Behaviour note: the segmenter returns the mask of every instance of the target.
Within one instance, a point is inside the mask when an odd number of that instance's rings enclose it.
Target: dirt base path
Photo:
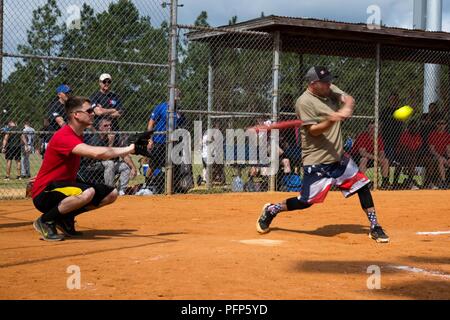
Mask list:
[[[0,299],[298,299],[450,299],[450,191],[419,191],[373,192],[379,219],[391,238],[391,244],[378,244],[368,238],[368,223],[356,197],[346,200],[337,192],[331,192],[325,203],[305,210],[280,214],[272,224],[272,231],[264,236],[255,232],[255,223],[263,203],[279,201],[296,195],[291,193],[198,195],[159,197],[122,196],[114,205],[79,216],[77,227],[85,236],[56,243],[42,242],[31,223],[38,215],[30,200],[0,201]],[[369,289],[367,285],[377,285],[369,266],[378,266],[381,273],[381,289]],[[80,269],[80,289],[68,289],[67,283],[74,285],[72,271]],[[441,234],[416,234],[437,231],[449,232]]]

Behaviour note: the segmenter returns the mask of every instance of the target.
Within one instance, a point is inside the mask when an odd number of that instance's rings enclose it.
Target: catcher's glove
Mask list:
[[[152,131],[148,131],[144,132],[132,135],[129,139],[129,144],[133,144],[135,145],[135,149],[134,154],[139,155],[146,156],[144,157],[149,157],[149,152],[147,148],[150,139],[153,133]]]

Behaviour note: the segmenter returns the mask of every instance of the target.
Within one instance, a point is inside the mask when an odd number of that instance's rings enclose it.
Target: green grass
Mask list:
[[[365,174],[372,182],[374,178],[374,169],[372,168],[368,168]],[[391,185],[393,182],[394,169],[392,166],[390,169],[390,173],[389,178]],[[401,184],[408,176],[402,173],[399,177],[399,181],[397,181]],[[418,175],[415,175],[414,178],[421,186],[423,177]],[[378,186],[381,184],[382,180],[381,170],[379,170],[378,177]]]

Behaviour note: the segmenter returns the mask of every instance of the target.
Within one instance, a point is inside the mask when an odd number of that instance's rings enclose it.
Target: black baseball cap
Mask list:
[[[332,75],[328,69],[326,67],[322,66],[313,66],[307,72],[305,77],[306,81],[311,82],[319,81],[324,82],[332,82],[336,77]]]

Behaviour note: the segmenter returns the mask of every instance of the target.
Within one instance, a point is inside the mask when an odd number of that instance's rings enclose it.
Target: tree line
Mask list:
[[[20,54],[149,63],[167,65],[169,57],[169,29],[166,21],[157,26],[153,25],[150,16],[142,16],[132,1],[122,0],[110,4],[106,11],[95,13],[93,8],[85,3],[81,9],[80,29],[69,28],[61,21],[62,14],[55,0],[48,0],[45,4],[34,10],[30,28],[27,32],[27,41],[16,48]],[[90,95],[98,90],[98,76],[105,71],[113,76],[113,90],[121,96],[126,111],[121,122],[122,130],[143,130],[152,107],[168,98],[169,68],[50,60],[26,58],[16,63],[15,69],[2,84],[0,107],[18,120],[29,119],[38,129],[47,111],[48,104],[56,95],[55,88],[63,82],[74,88],[75,94]],[[179,55],[177,73],[178,85],[182,93],[182,108],[206,111],[208,98],[208,63],[214,65],[214,111],[272,112],[273,60],[273,38],[231,34],[224,34],[208,42],[190,42],[185,34],[193,30],[180,30],[178,46]],[[293,103],[306,87],[302,77],[311,65],[325,65],[339,74],[338,85],[344,90],[356,97],[358,104],[358,113],[362,115],[374,115],[375,60],[371,59],[351,58],[333,55],[333,44],[328,44],[330,55],[299,54],[294,52],[283,52],[281,56],[279,103],[281,111],[293,111]],[[403,101],[417,109],[421,108],[420,90],[423,86],[423,65],[418,63],[390,61],[384,61],[382,65],[381,92],[381,108],[385,105],[391,92],[396,91]],[[202,11],[193,24],[197,26],[210,26],[207,11]],[[230,25],[238,23],[238,19],[236,15],[229,20]],[[443,73],[443,86],[448,86],[448,80]],[[255,119],[245,119],[240,122],[251,121]]]

